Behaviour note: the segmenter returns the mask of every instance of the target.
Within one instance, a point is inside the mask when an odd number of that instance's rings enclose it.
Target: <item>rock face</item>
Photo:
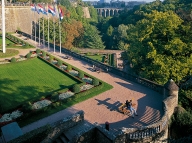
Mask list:
[[[83,7],[84,17],[87,18],[91,18],[90,15],[88,7]]]

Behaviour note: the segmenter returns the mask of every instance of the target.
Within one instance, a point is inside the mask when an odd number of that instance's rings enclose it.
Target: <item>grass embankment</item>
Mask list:
[[[102,59],[103,55],[86,55],[86,57],[88,57],[94,60],[96,60],[100,62],[102,62]]]

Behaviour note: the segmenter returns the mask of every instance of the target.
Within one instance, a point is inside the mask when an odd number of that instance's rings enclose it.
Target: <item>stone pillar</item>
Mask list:
[[[114,16],[114,8],[112,11],[112,16]]]
[[[102,16],[102,9],[99,9],[100,16]]]
[[[109,8],[108,12],[109,10],[109,15],[108,15],[110,18],[110,12],[111,10]]]
[[[167,109],[169,120],[171,116],[174,112],[175,107],[179,106],[178,105],[178,94],[179,88],[171,78],[164,86],[165,91],[164,94],[167,98],[166,98],[165,102],[167,106]]]
[[[104,17],[106,17],[106,9],[104,9]]]

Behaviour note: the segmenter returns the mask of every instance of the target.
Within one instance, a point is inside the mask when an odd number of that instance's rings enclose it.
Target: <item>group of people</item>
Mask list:
[[[135,114],[136,117],[137,115],[138,117],[138,115],[135,108],[133,108],[132,100],[128,101],[127,99],[126,102],[127,103],[125,103],[128,110],[130,110],[132,117],[133,119]]]

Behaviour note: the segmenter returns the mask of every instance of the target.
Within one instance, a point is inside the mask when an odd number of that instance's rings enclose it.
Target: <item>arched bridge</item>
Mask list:
[[[122,11],[124,9],[112,8],[96,8],[99,15],[106,17],[109,16],[113,16],[119,13],[119,11]]]

